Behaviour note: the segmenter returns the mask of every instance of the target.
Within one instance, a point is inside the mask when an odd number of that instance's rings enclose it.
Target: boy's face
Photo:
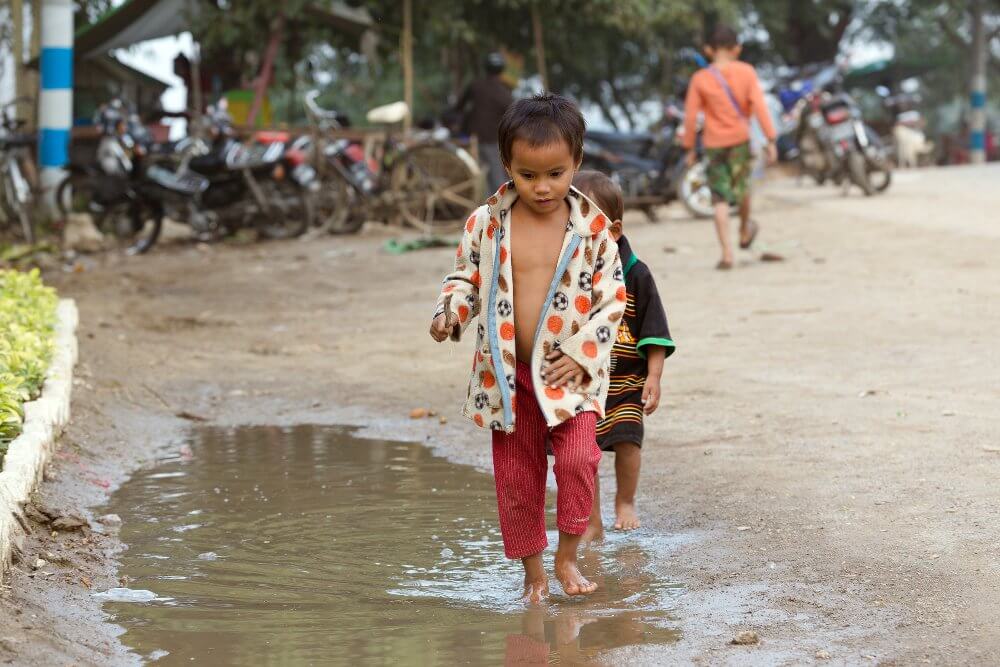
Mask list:
[[[520,199],[534,212],[538,214],[550,213],[560,207],[568,193],[574,176],[580,165],[575,161],[569,144],[562,140],[539,146],[533,146],[523,140],[518,139],[513,142],[511,150],[511,161],[507,167]]]

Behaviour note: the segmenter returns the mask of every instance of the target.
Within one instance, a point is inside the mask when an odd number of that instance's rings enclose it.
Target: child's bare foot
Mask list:
[[[622,530],[629,531],[634,530],[640,527],[641,523],[637,515],[634,502],[628,502],[616,499],[616,520],[614,526],[616,530]]]
[[[592,518],[581,538],[581,544],[588,544],[603,541],[605,537],[603,523],[599,517],[596,521]]]
[[[539,604],[549,597],[549,588],[547,579],[535,580],[530,580],[526,577],[524,584],[524,592],[522,598],[523,601],[529,604]]]
[[[558,550],[555,557],[555,575],[567,595],[589,595],[597,589],[597,584],[586,579],[578,569],[575,554],[561,554]]]
[[[521,559],[525,571],[523,601],[529,604],[539,604],[549,596],[548,578],[545,572],[541,552]]]

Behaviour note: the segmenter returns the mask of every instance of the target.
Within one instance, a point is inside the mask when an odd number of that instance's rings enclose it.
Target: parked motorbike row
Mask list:
[[[144,253],[156,243],[165,217],[189,225],[199,239],[214,239],[249,226],[266,238],[286,238],[304,233],[312,219],[312,192],[319,187],[304,151],[264,132],[246,144],[235,139],[231,118],[223,105],[209,109],[190,136],[178,142],[157,144],[134,114],[129,114],[121,100],[114,100],[100,109],[95,120],[100,133],[95,164],[71,165],[68,175],[56,192],[56,200],[64,218],[75,212],[89,213],[100,230],[121,242],[129,253]]]
[[[357,232],[366,219],[395,221],[429,231],[436,225],[461,218],[482,200],[481,173],[472,157],[445,137],[415,134],[402,141],[387,133],[375,151],[368,151],[362,141],[331,137],[328,130],[345,128],[349,123],[343,115],[318,107],[314,90],[303,100],[314,132],[297,138],[286,132],[257,132],[247,141],[236,140],[232,121],[223,104],[210,108],[193,127],[190,136],[178,142],[158,143],[119,99],[100,108],[95,121],[100,133],[96,164],[73,166],[55,196],[65,218],[73,213],[88,213],[100,229],[118,239],[129,253],[144,253],[156,243],[165,217],[190,226],[197,238],[212,240],[249,227],[266,239],[298,237],[312,226],[334,234]],[[399,103],[373,109],[367,116],[370,123],[395,126],[409,113],[405,104]]]
[[[95,164],[73,165],[55,195],[64,219],[72,213],[88,213],[99,228],[133,253],[146,252],[157,242],[165,217],[189,226],[198,239],[213,240],[249,227],[268,240],[299,236],[312,226],[334,234],[355,233],[368,218],[403,223],[429,232],[462,217],[482,200],[483,186],[480,168],[465,150],[432,131],[400,138],[387,131],[374,149],[369,143],[330,135],[350,125],[343,115],[319,107],[315,90],[303,99],[313,132],[297,138],[286,132],[258,132],[247,141],[238,140],[223,101],[192,123],[190,136],[177,142],[158,143],[119,99],[102,106],[94,120],[100,135]],[[855,184],[867,195],[886,190],[891,181],[890,149],[863,119],[859,105],[844,91],[840,70],[833,64],[801,69],[779,81],[770,93],[779,130],[779,154],[818,183]],[[651,220],[656,206],[680,200],[696,218],[713,215],[704,159],[687,168],[682,141],[685,114],[677,101],[669,101],[655,130],[644,134],[588,130],[584,144],[584,167],[606,172],[621,186],[627,207],[645,211]],[[30,140],[22,140],[4,110],[0,138],[0,209],[9,225],[30,243],[35,238],[29,214],[31,190],[21,154]],[[372,109],[367,121],[389,128],[399,123],[409,112],[403,102]]]

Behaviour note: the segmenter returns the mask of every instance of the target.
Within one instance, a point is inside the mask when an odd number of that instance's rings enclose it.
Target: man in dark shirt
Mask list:
[[[460,112],[465,112],[469,107],[466,124],[470,132],[478,138],[479,157],[487,176],[487,184],[490,193],[495,192],[508,178],[500,158],[497,136],[500,119],[513,101],[511,90],[500,77],[506,65],[503,54],[493,52],[488,55],[485,62],[486,76],[472,82],[466,89],[454,108]]]

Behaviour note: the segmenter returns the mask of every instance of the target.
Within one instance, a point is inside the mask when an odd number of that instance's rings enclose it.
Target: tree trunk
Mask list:
[[[972,71],[970,91],[970,163],[981,164],[986,161],[985,142],[986,116],[985,112],[986,90],[986,70],[988,42],[984,17],[984,0],[973,0],[970,7],[972,40]]]
[[[414,99],[413,90],[413,33],[412,10],[412,0],[403,0],[403,29],[400,46],[404,80],[404,100],[408,107],[408,112],[404,120],[404,131],[409,131],[412,123]]]
[[[600,109],[603,115],[614,129],[616,131],[620,131],[620,128],[617,122],[612,115],[610,110],[600,95],[596,95],[594,99],[595,102]]]
[[[36,127],[40,94],[40,68],[26,71],[27,88],[25,92],[32,100],[29,106],[28,122],[27,129],[32,132]],[[29,46],[29,59],[39,64],[41,51],[41,28],[42,0],[31,0],[31,14],[32,28]]]
[[[10,0],[12,40],[11,44],[14,70],[14,98],[16,99],[28,93],[28,85],[26,69],[24,65],[24,5],[23,0]],[[13,109],[16,117],[22,117],[20,111],[25,105],[18,103]]]
[[[284,14],[279,14],[272,24],[269,41],[263,61],[260,73],[255,83],[255,96],[247,120],[247,125],[253,127],[262,106],[264,97],[272,77],[274,62],[283,37],[285,22]]]
[[[537,2],[533,2],[531,8],[535,52],[537,69],[545,91],[549,91],[549,81],[547,72],[543,30],[539,7]]]
[[[616,84],[617,74],[611,62],[612,61],[608,61],[607,66],[608,77],[605,83],[610,91],[615,103],[621,110],[625,117],[630,129],[634,131],[636,125],[634,117],[628,106],[628,102],[621,93]]]

